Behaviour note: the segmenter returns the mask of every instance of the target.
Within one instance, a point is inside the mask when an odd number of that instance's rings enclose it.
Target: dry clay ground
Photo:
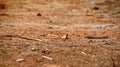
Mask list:
[[[66,0],[0,0],[0,67],[119,67],[120,65],[120,0]],[[39,41],[29,40],[27,38],[32,38],[39,39],[43,41]],[[86,38],[86,36],[94,36],[99,37],[97,38]],[[105,35],[105,38],[99,38],[100,37],[104,37]],[[23,37],[28,37],[26,38],[22,38]],[[67,36],[67,39],[66,37],[62,36]]]

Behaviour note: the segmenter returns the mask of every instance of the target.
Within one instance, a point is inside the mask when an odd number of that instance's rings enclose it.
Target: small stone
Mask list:
[[[47,51],[43,50],[42,49],[41,53],[45,53]]]
[[[41,53],[48,54],[51,52],[47,50],[42,50]]]
[[[53,27],[48,27],[49,29],[53,29]]]
[[[37,49],[33,48],[30,50],[34,51]]]
[[[5,4],[0,4],[0,9],[5,9]]]
[[[37,16],[42,16],[41,13],[38,13]]]
[[[99,7],[95,7],[92,9],[96,10],[99,10]]]

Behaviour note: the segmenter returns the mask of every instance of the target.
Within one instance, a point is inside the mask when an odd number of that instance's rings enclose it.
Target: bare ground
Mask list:
[[[119,67],[120,65],[120,22],[119,24],[120,18],[120,1],[118,0],[99,0],[101,1],[95,0],[91,1],[89,0],[75,0],[77,1],[71,0],[38,0],[34,1],[30,0],[0,0],[0,67]],[[107,38],[102,38],[98,39],[86,38],[86,36],[99,37],[103,37],[105,36]],[[25,60],[19,62],[15,61],[21,58]],[[41,56],[46,56],[53,59],[48,59]],[[68,35],[68,37],[64,39],[65,38],[62,37],[66,35]],[[35,39],[39,39],[43,41],[35,41]]]

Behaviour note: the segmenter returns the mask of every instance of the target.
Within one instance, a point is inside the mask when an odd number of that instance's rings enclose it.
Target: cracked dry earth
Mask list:
[[[99,0],[101,1],[95,0],[34,0],[0,0],[0,67],[119,67],[120,65],[120,1],[118,0]],[[86,38],[86,36],[99,37],[105,36],[108,38],[102,38],[98,39],[94,38]],[[33,39],[37,39],[43,40],[41,41],[34,41]],[[68,35],[66,39],[62,37]],[[46,58],[42,56],[46,56],[48,58]],[[14,37],[15,35],[19,37]],[[32,39],[28,39],[30,38],[34,38]],[[25,37],[27,38],[22,38]]]

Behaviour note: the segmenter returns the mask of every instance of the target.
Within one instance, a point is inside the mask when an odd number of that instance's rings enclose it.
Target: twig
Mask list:
[[[53,58],[46,56],[40,56],[46,59],[53,60]]]
[[[0,35],[0,37],[11,37],[24,39],[29,40],[38,41],[42,41],[42,40],[35,38],[30,38],[22,36],[16,35]]]
[[[85,36],[85,38],[92,39],[105,39],[109,37],[105,36]]]

